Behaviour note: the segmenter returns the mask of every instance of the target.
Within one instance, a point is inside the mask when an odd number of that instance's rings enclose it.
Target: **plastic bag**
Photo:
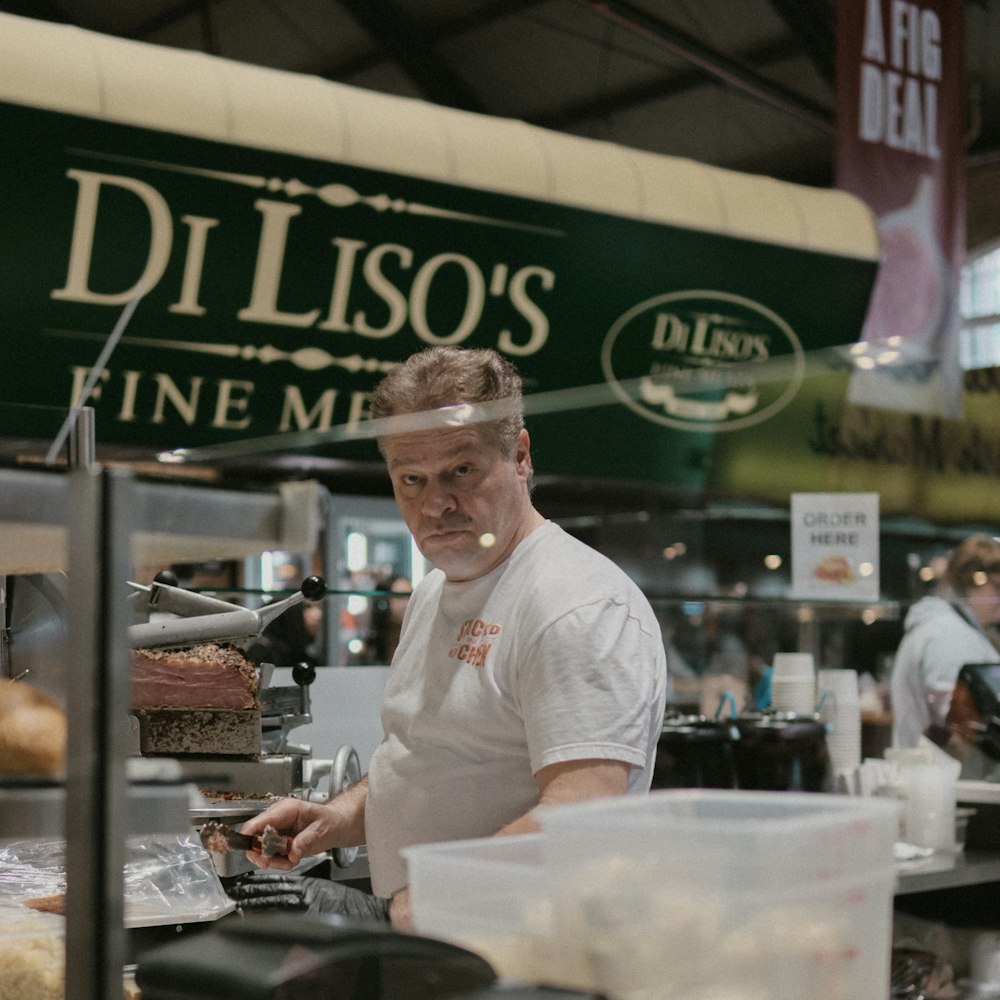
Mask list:
[[[208,852],[193,835],[160,835],[129,838],[123,874],[125,926],[130,927],[214,920],[233,910],[235,905],[226,895]],[[0,902],[46,901],[42,908],[58,909],[58,899],[66,892],[65,840],[32,840],[0,842]]]

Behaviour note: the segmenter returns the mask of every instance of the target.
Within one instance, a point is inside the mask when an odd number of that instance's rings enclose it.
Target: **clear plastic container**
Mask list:
[[[834,795],[694,789],[674,790],[553,808],[541,813],[541,834],[415,846],[406,851],[414,921],[418,932],[464,946],[486,957],[501,978],[594,992],[619,1000],[713,1000],[731,996],[746,1000],[851,1000],[888,995],[899,803]]]
[[[779,879],[768,891],[698,889],[691,878],[674,882],[656,872],[639,873],[622,869],[607,877],[568,878],[556,893],[554,908],[558,929],[553,964],[561,985],[624,1000],[703,1000],[733,996],[745,1000],[856,1000],[860,997],[888,996],[895,872],[891,869],[863,873],[821,886],[783,884]]]
[[[652,996],[688,1000],[733,995],[745,1000],[843,1000],[888,995],[898,803],[823,794],[682,790],[554,808],[541,814],[543,863],[554,906],[558,972],[564,985],[601,992],[620,1000]]]
[[[483,956],[502,979],[526,982],[552,981],[552,904],[543,867],[541,834],[457,841],[413,846],[404,851],[408,867],[411,910],[416,930],[423,935],[440,938],[467,948]]]
[[[589,861],[615,859],[625,850],[629,859],[696,875],[699,886],[714,882],[722,889],[738,884],[768,888],[778,876],[784,883],[836,881],[853,873],[893,864],[901,805],[896,801],[830,794],[693,789],[655,790],[646,795],[600,800],[551,808],[541,813],[545,863],[556,871],[575,870]]]

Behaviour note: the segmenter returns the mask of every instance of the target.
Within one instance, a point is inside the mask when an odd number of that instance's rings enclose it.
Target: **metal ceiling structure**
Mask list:
[[[523,120],[546,128],[822,188],[835,183],[835,0],[0,0],[0,10],[154,44],[205,51],[225,58],[295,72],[480,113]],[[999,0],[966,0],[968,246],[971,252],[1000,242],[1000,8]]]

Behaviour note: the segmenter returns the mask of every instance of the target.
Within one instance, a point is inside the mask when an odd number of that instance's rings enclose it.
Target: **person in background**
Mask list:
[[[892,715],[892,747],[915,747],[924,735],[941,744],[946,736],[945,721],[957,677],[964,664],[999,661],[996,626],[1000,621],[1000,541],[985,534],[975,534],[963,540],[950,555],[937,595],[922,597],[908,612],[904,621],[904,634],[897,651],[890,679],[890,700]]]
[[[404,848],[413,844],[538,831],[540,806],[648,791],[662,721],[667,677],[660,626],[645,596],[619,567],[542,516],[533,505],[530,441],[524,426],[520,378],[513,366],[494,351],[445,347],[426,349],[390,371],[373,395],[372,415],[390,426],[379,442],[400,511],[421,552],[435,567],[415,588],[407,606],[399,645],[392,661],[381,711],[384,736],[363,779],[325,804],[283,798],[243,825],[243,833],[260,834],[268,824],[293,835],[287,858],[247,854],[259,866],[286,870],[327,849],[366,844],[374,897],[366,901],[353,889],[305,876],[306,889],[297,893],[282,873],[258,873],[229,891],[245,907],[298,898],[312,911],[389,915],[394,927],[411,927]]]
[[[256,664],[269,663],[279,667],[287,667],[302,664],[316,667],[318,660],[312,647],[313,639],[305,614],[306,604],[298,604],[289,608],[268,624],[261,634],[250,641],[244,650],[246,657]]]
[[[373,599],[372,610],[369,631],[365,645],[365,661],[373,665],[384,665],[389,664],[400,640],[402,623],[412,584],[405,575],[390,573],[375,581],[375,589],[402,596],[379,596]]]

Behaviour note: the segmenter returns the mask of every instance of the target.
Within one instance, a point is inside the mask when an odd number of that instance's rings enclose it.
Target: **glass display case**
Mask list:
[[[165,760],[142,759],[147,766],[136,768],[129,719],[129,663],[126,637],[133,618],[129,590],[137,567],[180,561],[239,560],[270,550],[314,552],[324,492],[314,483],[296,482],[270,490],[243,492],[199,485],[142,481],[129,470],[86,463],[70,468],[0,468],[0,610],[3,614],[3,677],[36,683],[65,709],[67,738],[65,773],[45,775],[6,775],[0,779],[0,839],[61,838],[65,840],[67,1000],[121,995],[125,949],[122,885],[129,835],[190,830],[188,780]]]

